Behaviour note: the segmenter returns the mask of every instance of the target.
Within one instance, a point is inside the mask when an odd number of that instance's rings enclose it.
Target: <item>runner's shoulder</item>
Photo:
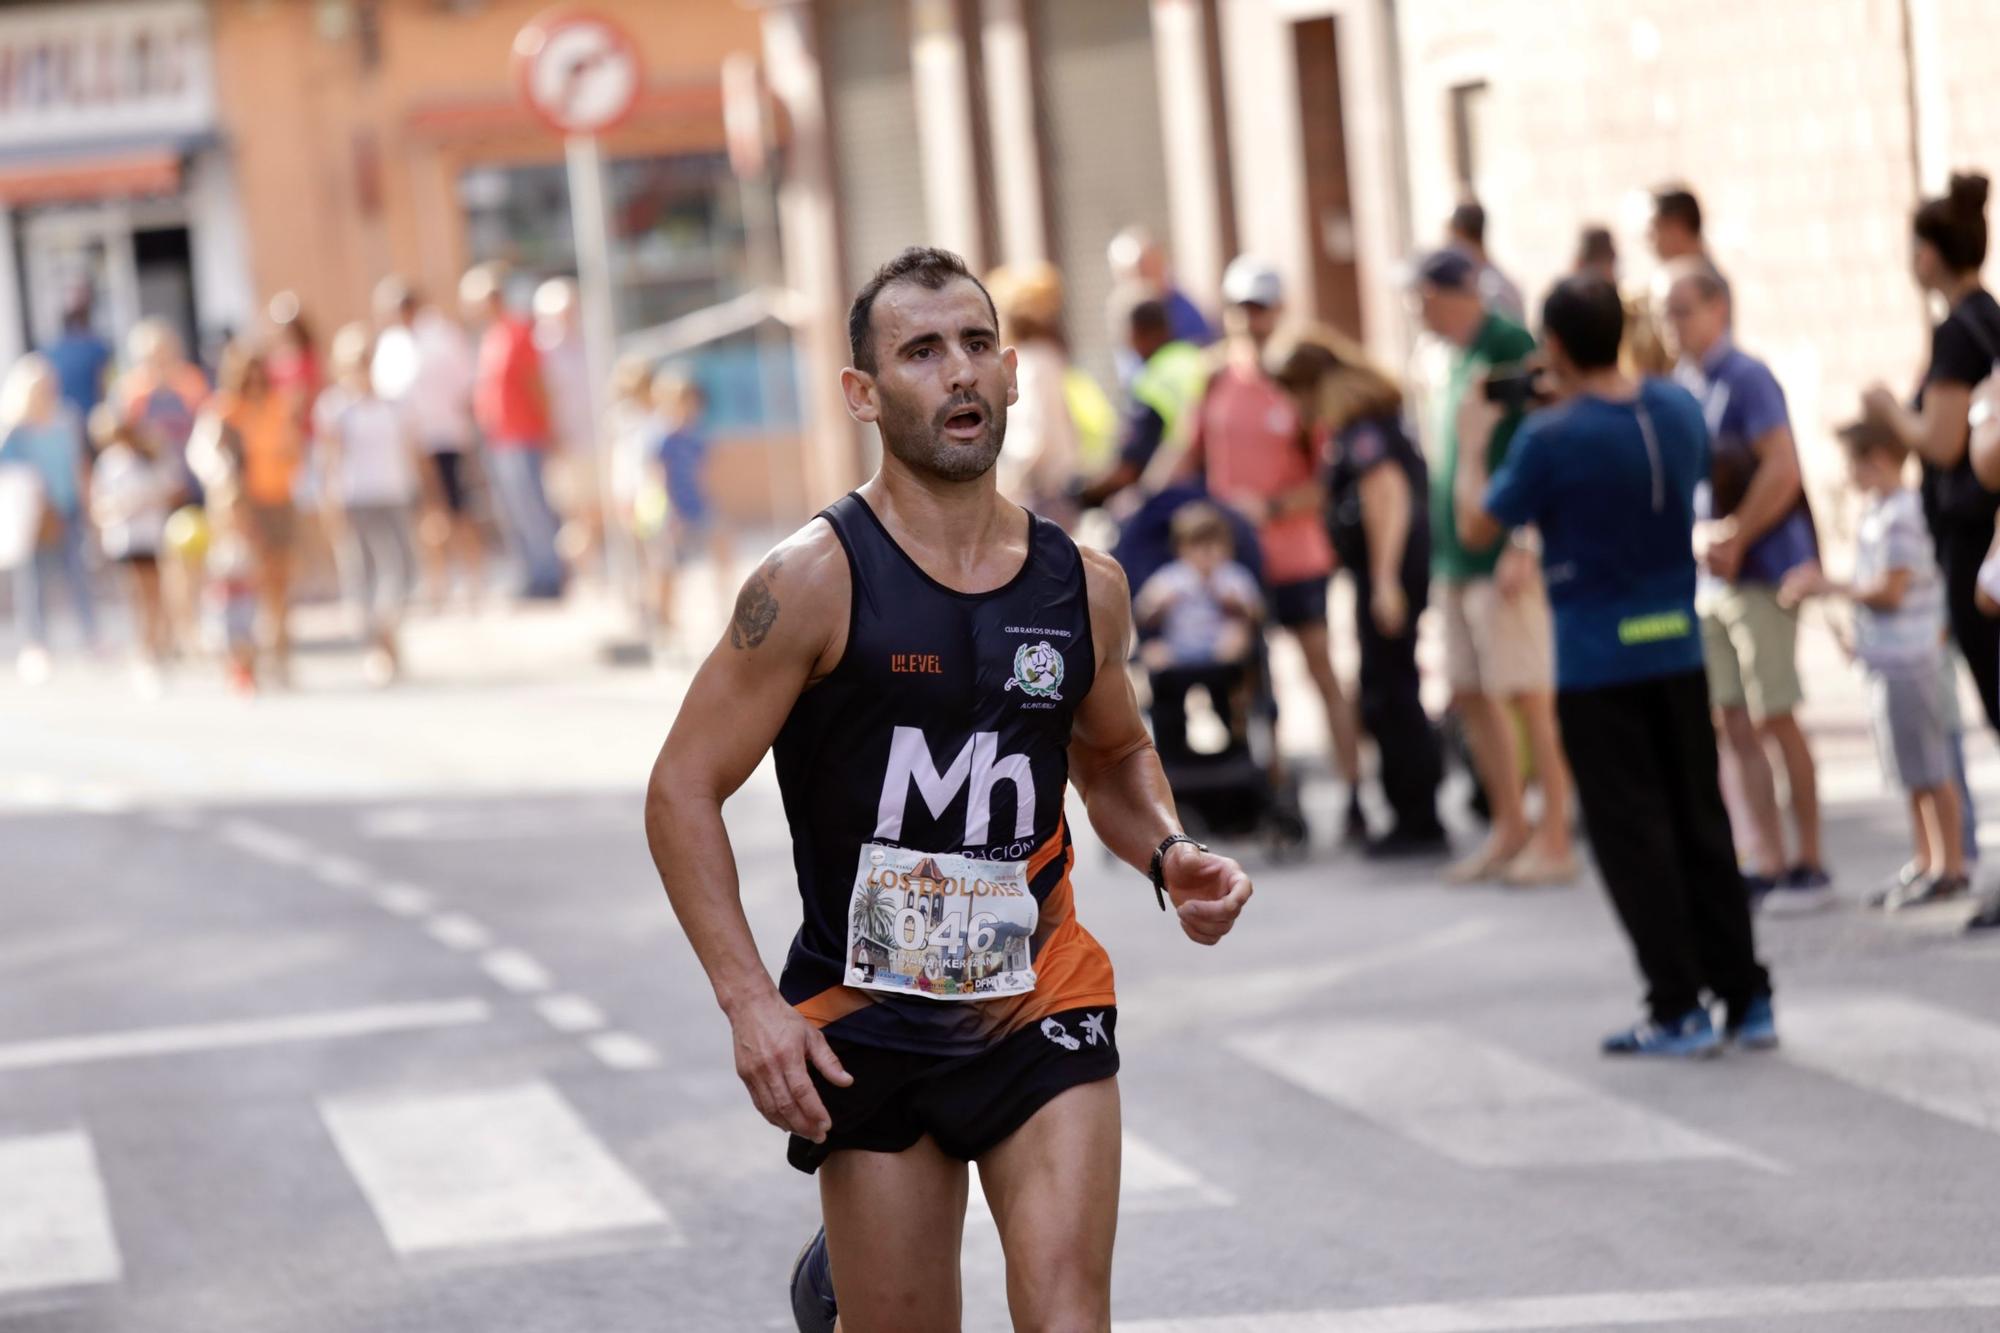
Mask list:
[[[853,582],[843,546],[827,520],[817,516],[773,547],[741,586],[724,641],[733,649],[748,651],[770,644],[784,651],[810,655],[817,661],[837,661],[844,642]]]
[[[1079,544],[1078,551],[1082,557],[1092,633],[1097,645],[1100,664],[1110,654],[1122,662],[1131,630],[1131,593],[1127,576],[1122,566],[1107,552]]]

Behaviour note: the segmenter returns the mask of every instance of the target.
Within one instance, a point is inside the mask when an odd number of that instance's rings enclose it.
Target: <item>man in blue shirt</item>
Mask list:
[[[1543,305],[1543,347],[1565,401],[1528,419],[1490,485],[1477,450],[1461,460],[1456,496],[1460,530],[1469,542],[1490,542],[1507,528],[1537,528],[1556,634],[1558,715],[1593,853],[1647,983],[1649,1019],[1605,1039],[1605,1054],[1706,1056],[1720,1047],[1703,992],[1726,1006],[1726,1037],[1749,1048],[1776,1044],[1768,975],[1756,958],[1749,907],[1717,778],[1717,754],[1694,604],[1696,570],[1691,544],[1695,487],[1708,476],[1709,452],[1701,408],[1684,390],[1660,380],[1633,381],[1617,368],[1624,315],[1618,292],[1599,276],[1578,274],[1559,283]]]
[[[1822,862],[1815,765],[1808,742],[1795,716],[1803,691],[1796,660],[1798,610],[1780,605],[1777,589],[1791,570],[1817,562],[1819,553],[1782,389],[1768,368],[1733,344],[1729,288],[1704,257],[1673,261],[1663,273],[1666,342],[1679,361],[1674,378],[1700,401],[1711,440],[1710,485],[1697,491],[1696,512],[1704,569],[1696,592],[1711,700],[1723,738],[1736,762],[1745,804],[1758,835],[1749,886],[1753,901],[1772,911],[1804,911],[1831,905],[1833,892]],[[1786,768],[1799,855],[1788,862],[1775,784],[1764,741],[1775,741]]]
[[[84,420],[103,399],[107,369],[113,358],[110,346],[93,328],[91,298],[86,294],[80,296],[65,310],[63,333],[40,350],[56,370],[63,399],[76,410],[79,420]]]

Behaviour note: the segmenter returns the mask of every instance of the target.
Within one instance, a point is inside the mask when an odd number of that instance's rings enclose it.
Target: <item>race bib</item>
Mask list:
[[[848,918],[845,983],[861,989],[942,999],[975,1001],[1026,993],[1036,986],[1030,946],[1038,921],[1038,905],[1027,884],[1026,863],[981,860],[869,843],[862,847]]]

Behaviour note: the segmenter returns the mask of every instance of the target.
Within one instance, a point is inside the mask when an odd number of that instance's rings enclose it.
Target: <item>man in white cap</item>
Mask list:
[[[1272,622],[1295,637],[1324,708],[1334,760],[1349,793],[1345,834],[1359,840],[1368,832],[1358,799],[1359,769],[1357,723],[1331,663],[1326,597],[1335,559],[1323,516],[1326,499],[1318,463],[1291,396],[1263,365],[1264,353],[1283,315],[1283,281],[1272,265],[1246,254],[1230,262],[1223,279],[1225,341],[1221,364],[1214,372],[1192,420],[1182,472],[1201,475],[1212,498],[1237,510],[1256,526]]]

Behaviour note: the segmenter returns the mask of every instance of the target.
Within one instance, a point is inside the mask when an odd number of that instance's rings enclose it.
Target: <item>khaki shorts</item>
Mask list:
[[[1745,708],[1756,723],[1793,712],[1804,696],[1796,662],[1797,612],[1779,606],[1776,587],[1768,584],[1740,584],[1703,598],[1700,617],[1706,670],[1712,706],[1722,709]]]
[[[1503,597],[1491,577],[1444,584],[1440,603],[1444,624],[1444,669],[1453,692],[1505,698],[1552,692],[1554,680],[1552,630],[1546,592],[1538,578],[1517,597]]]

